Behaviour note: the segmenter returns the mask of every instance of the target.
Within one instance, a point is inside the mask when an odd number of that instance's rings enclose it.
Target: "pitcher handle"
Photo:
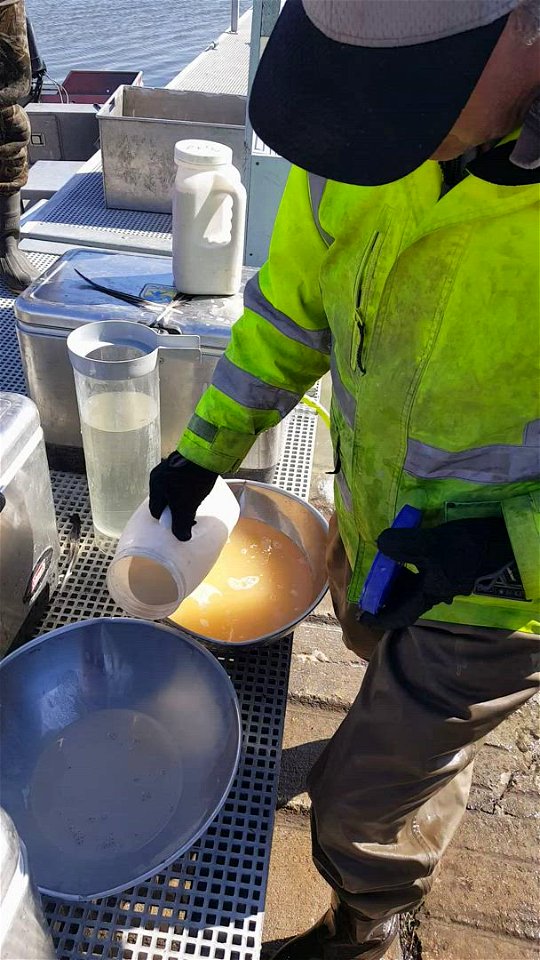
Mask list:
[[[241,184],[235,186],[231,184],[222,176],[216,175],[214,181],[218,187],[219,192],[226,196],[230,196],[232,200],[232,209],[231,232],[229,241],[221,245],[223,248],[228,247],[240,240],[242,241],[245,228],[245,206],[242,210],[242,201],[244,201],[245,187]]]
[[[156,345],[159,350],[174,351],[175,358],[186,360],[201,362],[202,358],[202,353],[200,345],[200,338],[198,335],[178,334],[170,334],[166,336],[155,331],[156,337]]]

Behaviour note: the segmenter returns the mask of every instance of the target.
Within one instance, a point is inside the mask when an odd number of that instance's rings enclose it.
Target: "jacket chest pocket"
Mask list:
[[[368,325],[368,309],[370,304],[374,278],[385,234],[380,230],[376,230],[372,235],[361,259],[356,278],[354,290],[354,311],[349,362],[352,371],[363,375],[367,372],[366,363],[367,341],[370,331]]]

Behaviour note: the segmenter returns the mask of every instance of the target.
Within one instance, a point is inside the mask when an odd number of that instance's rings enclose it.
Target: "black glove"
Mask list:
[[[174,451],[150,472],[149,510],[155,519],[159,519],[164,510],[169,506],[172,517],[172,532],[177,539],[184,541],[191,539],[191,528],[196,523],[195,516],[198,507],[211,491],[218,476],[215,472],[206,469],[185,458],[179,452]]]
[[[360,622],[386,629],[398,629],[414,624],[420,616],[439,603],[451,603],[456,596],[471,594],[478,578],[495,573],[513,561],[513,552],[504,521],[500,518],[474,518],[451,521],[429,529],[385,529],[376,542],[380,551],[386,556],[399,562],[414,565],[419,573],[403,569],[399,573],[386,604],[376,616],[365,612],[360,615]]]

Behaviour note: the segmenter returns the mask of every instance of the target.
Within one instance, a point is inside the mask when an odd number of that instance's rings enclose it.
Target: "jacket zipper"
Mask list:
[[[358,319],[357,324],[359,332],[359,342],[357,350],[356,359],[357,367],[362,375],[365,375],[367,371],[363,363],[363,353],[366,327],[364,321]]]
[[[380,231],[376,231],[373,235],[363,257],[359,272],[356,295],[355,309],[357,336],[354,337],[356,347],[351,358],[353,362],[353,367],[356,367],[363,376],[367,373],[364,361],[364,350],[366,335],[366,326],[365,322],[359,314],[362,300],[367,292],[363,282],[368,270],[373,252],[381,235]],[[371,276],[368,283],[368,290],[373,272],[371,270]]]
[[[338,475],[341,471],[341,459],[340,442],[340,438],[338,434],[336,445],[335,447],[334,460],[334,468],[330,471],[326,471],[326,475]]]

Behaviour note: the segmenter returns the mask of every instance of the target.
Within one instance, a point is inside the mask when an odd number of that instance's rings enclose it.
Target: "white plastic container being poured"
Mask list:
[[[172,242],[174,283],[178,290],[186,294],[203,295],[231,295],[237,293],[240,287],[243,257],[245,225],[246,193],[238,171],[232,162],[232,151],[230,147],[216,142],[203,140],[183,140],[175,144],[175,160],[177,171],[173,191],[173,215]]]
[[[175,538],[171,531],[171,516],[168,508],[157,522],[150,514],[147,500],[137,509],[127,524],[120,538],[116,552],[107,574],[108,589],[115,602],[130,615],[149,620],[161,620],[173,614],[180,604],[205,578],[216,562],[239,518],[240,508],[238,501],[222,478],[218,477],[214,488],[198,509],[190,541],[182,542]]]

